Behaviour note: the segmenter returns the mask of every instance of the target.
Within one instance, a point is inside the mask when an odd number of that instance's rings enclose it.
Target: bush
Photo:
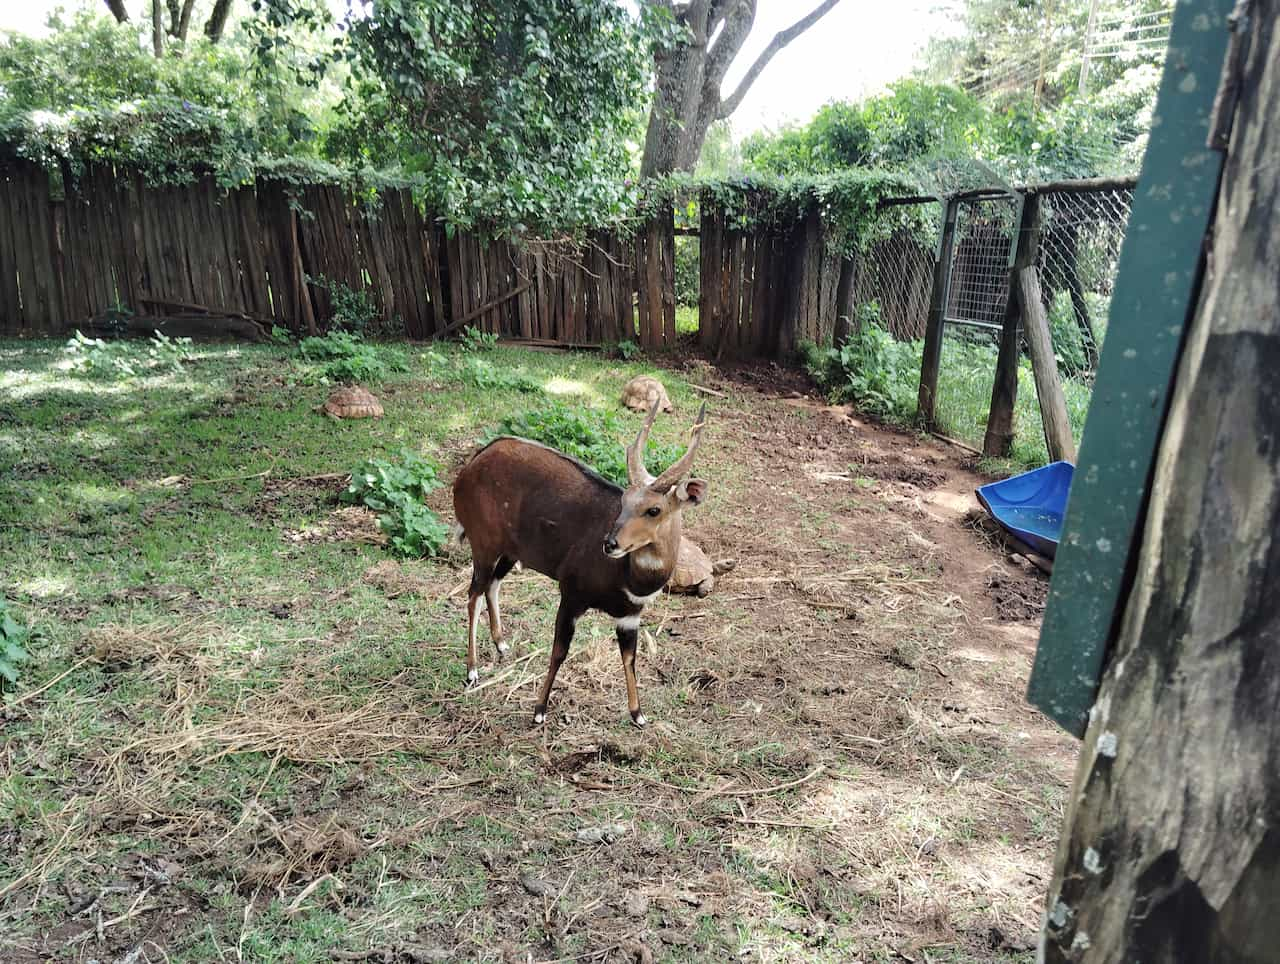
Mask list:
[[[455,366],[455,373],[460,381],[469,387],[494,391],[516,391],[524,393],[538,393],[542,391],[542,386],[526,374],[523,368],[499,366],[480,358],[470,357]]]
[[[391,372],[407,371],[407,361],[402,352],[387,350],[381,352],[366,343],[359,333],[336,330],[322,336],[314,336],[303,339],[298,349],[303,359],[315,363],[306,373],[304,380],[310,382],[375,383],[385,380]]]
[[[410,557],[436,556],[449,537],[449,528],[424,502],[427,495],[441,485],[437,464],[408,449],[402,449],[398,461],[371,459],[352,469],[350,482],[339,498],[345,503],[364,505],[377,513],[379,528],[388,536],[392,550],[397,554]]]
[[[907,421],[913,417],[917,400],[922,346],[917,342],[899,342],[879,324],[879,305],[873,302],[858,307],[855,329],[842,347],[824,349],[810,343],[801,346],[802,359],[810,375],[834,402],[851,402],[867,412],[897,421]]]
[[[603,346],[603,352],[606,356],[620,359],[624,361],[630,361],[641,354],[642,350],[638,344],[631,340],[623,340],[616,343],[608,343]]]
[[[385,323],[379,315],[377,304],[367,290],[352,288],[343,282],[330,280],[322,277],[316,280],[316,284],[328,291],[331,308],[330,329],[370,337],[396,337],[404,334],[404,320],[397,315]]]
[[[192,340],[188,338],[172,339],[156,330],[147,342],[131,341],[107,341],[87,337],[77,329],[64,348],[71,359],[71,370],[79,374],[123,379],[158,370],[168,370],[175,373],[181,372],[183,363],[192,360]]]
[[[0,597],[0,691],[16,684],[18,678],[20,665],[30,660],[27,646],[30,635],[30,631],[15,620],[8,603]]]
[[[618,415],[610,411],[575,408],[553,400],[541,407],[507,416],[484,436],[485,443],[501,435],[514,436],[545,444],[581,461],[607,479],[623,487],[627,485],[627,474],[625,449],[633,433]],[[684,451],[682,446],[656,443],[651,439],[646,447],[645,463],[654,474],[676,461]]]

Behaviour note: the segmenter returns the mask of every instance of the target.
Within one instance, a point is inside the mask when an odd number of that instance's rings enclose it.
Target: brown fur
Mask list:
[[[473,572],[469,599],[468,684],[475,682],[475,630],[480,596],[487,597],[491,635],[500,652],[504,651],[497,595],[498,584],[517,562],[558,582],[561,594],[551,664],[534,714],[541,723],[555,676],[568,651],[577,619],[589,609],[598,609],[623,622],[617,628],[632,719],[643,725],[633,673],[638,618],[648,600],[666,585],[675,567],[681,538],[682,508],[702,500],[707,483],[691,479],[658,492],[647,475],[623,491],[572,458],[543,445],[505,436],[484,447],[461,469],[453,485],[455,515],[473,551]],[[606,554],[606,542],[616,543],[615,558]],[[646,513],[655,506],[660,511],[656,517]]]

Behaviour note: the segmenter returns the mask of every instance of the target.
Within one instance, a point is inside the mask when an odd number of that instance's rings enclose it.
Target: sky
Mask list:
[[[931,36],[955,32],[955,0],[843,0],[834,9],[771,60],[731,119],[736,139],[758,129],[774,129],[789,121],[804,122],[823,104],[831,100],[857,100],[911,71],[916,56]],[[775,34],[816,7],[818,0],[759,0],[756,26],[726,79],[725,94],[735,89],[737,81]],[[3,0],[0,4],[0,28],[39,33],[48,14],[57,6],[69,6],[66,0]],[[129,9],[140,12],[147,6],[142,0],[128,0]],[[343,9],[345,0],[330,0]]]

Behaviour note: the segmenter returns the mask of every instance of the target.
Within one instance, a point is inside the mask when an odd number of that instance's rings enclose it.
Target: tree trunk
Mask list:
[[[161,0],[152,0],[152,43],[154,56],[158,58],[163,57],[164,45],[164,35]]]
[[[647,178],[679,170],[691,170],[693,165],[680,166],[688,154],[687,143],[693,139],[695,118],[697,111],[696,97],[701,88],[705,62],[705,49],[691,45],[676,48],[657,60],[654,97],[648,124],[641,167],[641,176]]]
[[[1251,35],[1198,305],[1191,320],[1154,473],[1141,550],[1128,603],[1086,734],[1050,896],[1043,955],[1045,961],[1275,961],[1280,940],[1280,687],[1280,410],[1280,317],[1275,279],[1280,272],[1280,106],[1279,0],[1255,0],[1249,18]]]
[[[190,22],[194,6],[196,0],[184,0],[177,23],[176,37],[183,42],[187,40],[189,32]]]
[[[105,0],[107,7],[118,23],[125,23],[129,22],[129,16],[123,0]]]
[[[1072,225],[1062,231],[1065,250],[1065,280],[1072,305],[1073,312],[1083,345],[1086,365],[1089,370],[1096,370],[1099,358],[1096,336],[1093,329],[1079,272],[1078,259],[1078,226]]]
[[[214,8],[204,28],[206,36],[215,43],[220,42],[225,31],[233,6],[234,0],[216,0]]]
[[[677,171],[690,171],[695,167],[711,123],[727,117],[735,110],[760,73],[777,53],[831,10],[841,0],[824,0],[815,9],[783,31],[777,33],[728,97],[722,97],[721,89],[726,73],[747,39],[755,18],[756,0],[691,0],[676,17],[689,30],[689,40],[655,56],[655,89],[642,160],[641,175],[647,178]],[[670,0],[646,0],[651,5],[673,10]]]

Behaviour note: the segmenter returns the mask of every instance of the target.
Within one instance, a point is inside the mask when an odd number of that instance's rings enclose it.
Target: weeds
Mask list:
[[[353,469],[350,482],[340,496],[342,502],[367,506],[378,514],[379,527],[387,536],[396,554],[411,557],[434,556],[441,550],[449,535],[448,526],[423,502],[428,494],[441,486],[436,463],[406,448],[401,450],[398,461],[371,459]]]
[[[404,335],[404,320],[398,315],[385,321],[380,317],[378,306],[367,290],[353,288],[342,282],[322,277],[312,280],[315,285],[326,290],[329,294],[331,314],[329,325],[331,331],[337,330],[369,337],[394,337]]]
[[[455,364],[454,373],[457,379],[465,385],[482,390],[503,391],[511,390],[526,393],[537,393],[542,391],[542,385],[528,376],[522,368],[499,366],[480,358],[468,357]]]
[[[86,337],[78,328],[65,345],[65,353],[71,358],[71,370],[78,374],[121,379],[132,378],[144,373],[167,370],[176,373],[181,372],[183,363],[192,360],[192,340],[188,338],[172,339],[157,330],[146,343],[134,341],[107,341]]]
[[[879,308],[874,302],[860,307],[857,327],[841,348],[827,348],[804,342],[800,347],[801,358],[811,377],[833,402],[847,402],[888,421],[906,425],[916,418],[923,341],[898,341],[879,324]],[[937,410],[938,425],[944,433],[978,444],[983,439],[989,413],[998,350],[989,339],[948,328],[941,349]],[[1054,341],[1070,423],[1078,443],[1092,393],[1089,385],[1078,377],[1084,366],[1084,350],[1068,299],[1055,315]],[[1009,460],[1016,466],[1033,467],[1045,464],[1048,459],[1031,362],[1024,356],[1019,360],[1014,442]]]
[[[452,357],[430,349],[423,355],[429,377],[440,381],[451,382],[486,391],[516,391],[530,394],[542,392],[542,385],[528,374],[523,366],[500,365],[469,353],[459,357]]]
[[[630,340],[623,340],[619,342],[606,344],[603,348],[604,354],[609,357],[613,357],[629,362],[641,354],[642,350],[638,344]]]
[[[7,601],[0,597],[0,691],[16,684],[19,674],[19,666],[28,661],[30,656],[27,646],[31,632],[15,619]]]
[[[485,442],[502,435],[516,436],[545,444],[577,459],[617,485],[627,486],[627,475],[624,437],[630,432],[617,415],[609,411],[575,408],[553,400],[539,408],[509,415],[485,436]],[[679,446],[659,444],[650,439],[645,452],[646,465],[653,471],[673,463],[684,451]]]
[[[491,351],[497,347],[498,337],[496,333],[485,332],[472,326],[468,326],[463,329],[459,339],[462,351],[470,353]]]
[[[856,328],[843,346],[824,349],[807,342],[801,346],[802,359],[809,373],[834,402],[852,402],[864,410],[892,421],[906,422],[914,417],[918,390],[922,346],[917,342],[899,342],[881,326],[878,303],[859,305]]]
[[[299,351],[302,358],[313,363],[304,373],[304,382],[377,383],[385,380],[390,373],[407,371],[408,365],[403,352],[389,349],[380,350],[366,343],[359,333],[334,330],[323,336],[308,337],[300,343]]]

